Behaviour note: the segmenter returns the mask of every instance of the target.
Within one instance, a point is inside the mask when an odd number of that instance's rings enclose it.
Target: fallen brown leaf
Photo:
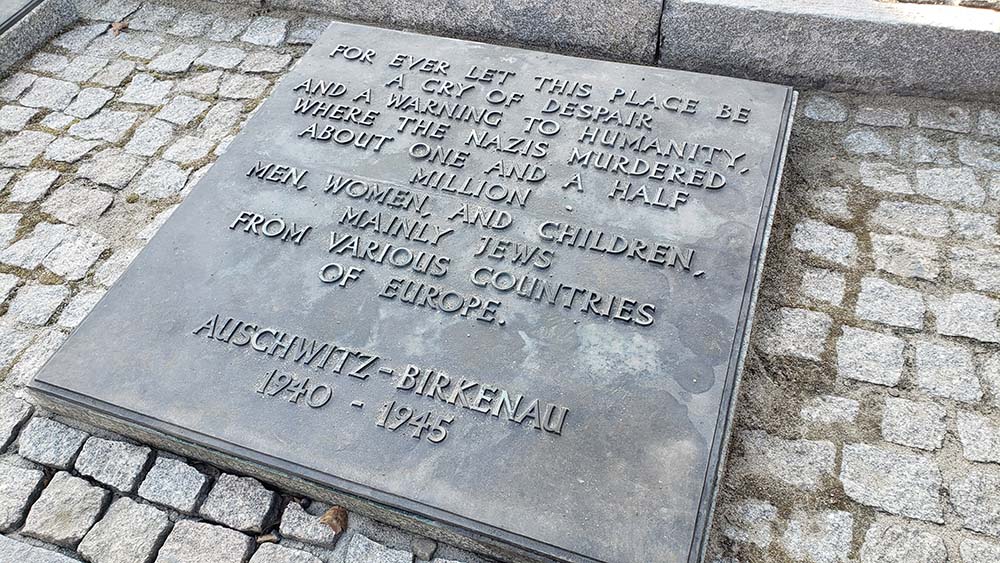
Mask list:
[[[119,21],[111,24],[111,29],[115,38],[122,32],[127,30],[129,25],[128,22],[123,21]]]
[[[256,542],[259,544],[268,543],[273,543],[279,541],[276,535],[272,533],[268,533],[270,534],[263,535],[256,538]]]
[[[339,534],[346,529],[348,521],[348,514],[347,510],[339,506],[333,506],[322,515],[319,521],[331,528],[334,532]]]

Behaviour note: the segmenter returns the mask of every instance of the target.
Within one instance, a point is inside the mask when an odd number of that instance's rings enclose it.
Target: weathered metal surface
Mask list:
[[[126,272],[31,384],[50,397],[101,412],[540,554],[572,561],[697,561],[709,511],[793,99],[787,87],[582,59],[334,23],[272,95]]]

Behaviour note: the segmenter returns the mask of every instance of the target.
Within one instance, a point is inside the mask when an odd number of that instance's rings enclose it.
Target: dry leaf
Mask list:
[[[347,510],[339,506],[333,506],[322,515],[320,522],[331,528],[334,532],[339,534],[346,529],[348,521],[348,514]]]
[[[111,29],[115,38],[122,32],[127,30],[129,25],[128,22],[123,21],[119,21],[111,24]]]
[[[268,543],[274,543],[278,541],[278,537],[272,533],[268,533],[270,534],[263,535],[256,538],[256,542],[259,544]]]

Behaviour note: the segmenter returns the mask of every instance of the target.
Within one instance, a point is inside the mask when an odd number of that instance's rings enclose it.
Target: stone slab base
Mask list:
[[[4,76],[10,68],[25,56],[44,44],[59,31],[78,19],[77,10],[71,0],[46,0],[38,5],[13,25],[0,33],[0,76]]]

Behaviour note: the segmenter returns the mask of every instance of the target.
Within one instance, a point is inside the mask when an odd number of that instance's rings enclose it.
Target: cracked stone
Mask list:
[[[170,123],[153,118],[147,121],[138,127],[129,142],[125,147],[125,151],[131,153],[146,156],[152,156],[162,147],[171,141],[174,134],[174,128]]]
[[[21,533],[27,536],[60,546],[73,548],[81,541],[97,520],[110,495],[108,491],[91,485],[84,480],[64,472],[57,472],[30,510]]]
[[[244,563],[249,556],[253,542],[252,538],[239,532],[215,525],[187,520],[178,521],[158,553],[156,563]]]
[[[52,252],[47,255],[42,264],[53,273],[62,277],[69,281],[77,281],[85,277],[90,268],[108,247],[108,241],[103,236],[84,229],[80,229],[60,243]]]
[[[66,223],[77,225],[89,219],[98,217],[112,204],[113,196],[99,189],[92,188],[76,183],[72,183],[62,187],[53,193],[42,205],[42,211]]]
[[[69,133],[77,137],[88,140],[101,140],[116,143],[122,140],[137,120],[139,114],[135,112],[104,110],[70,127]]]
[[[15,213],[5,213],[0,215],[0,248],[6,248],[14,238],[22,215]],[[1,274],[0,279],[0,302],[5,299],[12,285],[8,282],[10,274]],[[0,187],[2,187],[2,182],[0,182]]]
[[[65,70],[59,75],[62,79],[77,83],[84,82],[91,80],[97,72],[101,71],[110,62],[107,58],[91,56],[92,55],[81,55],[74,58]]]
[[[939,273],[938,248],[934,242],[921,240],[899,235],[883,235],[872,233],[871,238],[875,264],[877,269],[903,277],[932,280],[936,279]]]
[[[69,115],[81,118],[88,118],[101,109],[110,100],[114,97],[113,92],[100,88],[86,88],[81,91],[71,105],[65,109],[65,113]]]
[[[145,4],[129,18],[129,26],[130,30],[161,31],[169,27],[175,20],[178,12],[177,8],[170,6],[154,4]]]
[[[251,21],[247,29],[241,37],[242,41],[258,45],[267,46],[278,46],[283,42],[286,32],[287,22],[286,20],[265,16],[260,16]]]
[[[166,103],[166,97],[172,89],[174,82],[170,80],[158,80],[150,74],[139,74],[132,78],[124,93],[120,99],[121,102],[145,105],[158,106]]]
[[[931,402],[906,400],[902,398],[886,397],[883,409],[881,428],[883,438],[890,442],[914,448],[929,450],[936,450],[942,446],[946,431],[945,421],[946,411],[943,407]]]
[[[104,3],[90,15],[91,19],[102,20],[113,22],[122,20],[137,10],[142,3],[138,0],[110,0]]]
[[[918,340],[915,344],[915,382],[921,389],[934,396],[948,398],[965,402],[975,402],[982,398],[983,393],[975,373],[971,351],[959,346]]]
[[[153,199],[162,199],[179,193],[184,187],[189,171],[183,170],[173,163],[162,160],[156,160],[145,170],[135,183],[134,192],[138,195]]]
[[[23,520],[32,499],[40,487],[44,476],[42,471],[18,467],[7,463],[0,462],[0,532],[8,532],[18,527]]]
[[[21,130],[25,127],[27,123],[39,110],[15,105],[5,105],[0,110],[0,130],[16,132]]]
[[[138,494],[145,499],[185,513],[193,513],[196,508],[200,496],[207,484],[207,477],[196,469],[180,460],[161,456],[157,459],[139,487]]]
[[[194,61],[202,52],[202,48],[194,45],[181,45],[169,52],[160,54],[156,57],[147,65],[149,69],[163,73],[177,73],[186,72]]]
[[[0,323],[0,369],[6,369],[18,359],[18,355],[22,353],[31,343],[33,334],[11,320]]]
[[[77,176],[117,189],[124,188],[139,171],[144,166],[145,162],[142,158],[125,153],[122,149],[114,148],[109,148],[98,153],[80,166],[77,172]]]
[[[109,24],[103,23],[95,23],[81,26],[66,32],[57,37],[52,41],[52,45],[63,48],[72,52],[81,52],[92,40],[101,35],[109,28]]]
[[[255,479],[248,477],[239,477],[224,473],[217,480],[200,510],[201,514],[206,518],[241,531],[257,533],[261,532],[274,503],[275,497],[274,493],[266,489]]]
[[[181,95],[174,98],[162,109],[156,115],[157,118],[182,126],[190,123],[201,115],[209,108],[211,104],[188,96]]]
[[[25,173],[11,188],[8,198],[9,201],[23,203],[32,202],[36,201],[44,195],[58,178],[60,173],[54,170],[32,170]]]
[[[949,156],[949,152],[947,144],[942,142],[936,141],[921,134],[912,134],[904,137],[900,140],[899,157],[902,162],[919,163],[933,163],[943,165],[948,165],[954,163]]]
[[[69,329],[75,328],[92,309],[104,294],[102,290],[85,290],[76,295],[62,311],[57,321],[59,326]]]
[[[46,324],[54,312],[62,303],[69,294],[69,289],[62,285],[51,285],[31,284],[23,287],[18,291],[7,312],[10,317],[24,323],[41,326]]]
[[[937,523],[943,523],[940,497],[941,475],[937,465],[930,459],[919,454],[898,452],[890,449],[863,444],[846,444],[843,449],[840,478],[846,494],[854,500],[867,506],[871,506],[889,513]]]
[[[70,82],[40,76],[32,85],[30,90],[18,100],[23,105],[29,107],[40,107],[55,110],[64,110],[80,90],[79,86]]]
[[[34,82],[39,76],[30,73],[18,72],[0,82],[0,99],[7,100],[14,100],[20,97]]]
[[[893,326],[917,329],[922,329],[924,322],[925,307],[922,295],[917,291],[893,284],[879,278],[868,277],[861,279],[861,290],[858,297],[855,313],[859,318]]]
[[[132,73],[135,69],[135,63],[127,60],[115,60],[94,76],[92,81],[105,86],[114,87],[120,86]]]
[[[951,336],[961,336],[975,339],[984,342],[1000,342],[1000,328],[997,323],[1000,318],[1000,301],[975,293],[960,293],[951,295],[947,298],[934,301],[932,305],[937,321],[936,327],[939,334]]]
[[[0,396],[0,452],[4,451],[11,442],[13,441],[21,427],[28,419],[31,415],[33,411],[33,407],[28,403],[9,394]]]
[[[47,133],[36,131],[23,131],[8,140],[0,148],[0,166],[16,166],[25,167],[31,164],[34,159],[40,155],[56,137]]]
[[[100,141],[81,140],[70,137],[60,137],[47,147],[44,154],[44,158],[51,161],[71,163],[76,162],[96,147],[100,145]]]
[[[152,453],[149,448],[115,440],[110,440],[91,436],[84,445],[75,462],[75,468],[81,475],[89,477],[122,493],[131,493],[137,485],[144,468]]]
[[[947,563],[947,549],[945,543],[938,535],[912,526],[888,523],[876,523],[867,530],[860,553],[860,563]]]
[[[138,561],[150,561],[170,528],[169,519],[165,513],[151,506],[138,503],[124,496],[113,502],[102,519],[94,525],[79,545],[78,551],[86,560],[101,563],[132,563]]]

